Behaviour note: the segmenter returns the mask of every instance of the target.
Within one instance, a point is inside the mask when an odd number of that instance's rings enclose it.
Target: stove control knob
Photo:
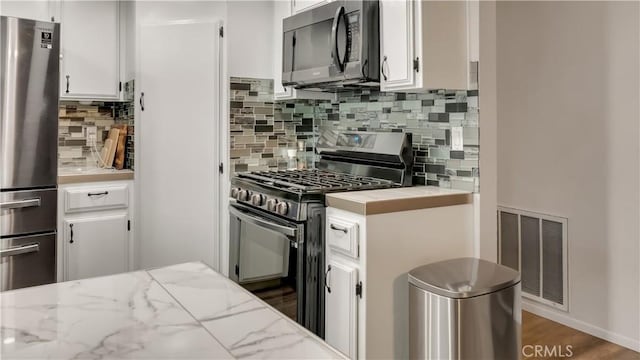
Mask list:
[[[276,212],[281,215],[287,215],[287,214],[289,211],[289,204],[286,202],[279,202],[276,207]]]
[[[251,201],[252,205],[257,206],[262,206],[264,203],[264,195],[260,194],[253,194],[251,197]]]
[[[249,201],[250,197],[250,192],[247,190],[240,190],[237,195],[237,200],[242,201]]]
[[[270,199],[266,201],[266,205],[268,210],[271,211],[276,211],[277,203],[278,205],[278,200],[276,199]]]
[[[238,192],[242,189],[238,188],[232,188],[231,191],[231,197],[233,198],[237,198]]]

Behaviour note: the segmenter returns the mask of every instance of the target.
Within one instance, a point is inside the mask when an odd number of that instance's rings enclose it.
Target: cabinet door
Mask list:
[[[84,99],[118,99],[119,95],[119,10],[117,1],[63,1],[61,5],[61,22],[62,50],[60,92],[61,98]]]
[[[4,16],[9,16],[42,21],[51,21],[52,12],[50,10],[52,4],[48,1],[13,0],[7,1],[4,0],[0,2],[0,14]]]
[[[293,12],[296,13],[307,10],[314,7],[319,6],[332,0],[292,0],[292,4]]]
[[[413,65],[414,53],[414,1],[410,0],[381,0],[380,5],[380,46],[381,68],[381,90],[384,91],[412,89],[416,87]]]
[[[283,43],[283,19],[291,15],[291,3],[287,1],[276,1],[274,4],[274,73],[274,95],[276,99],[290,99],[295,98],[295,89],[289,86],[286,87],[282,86],[282,57],[283,53],[282,49]]]
[[[325,341],[338,350],[352,359],[357,359],[357,303],[356,286],[358,279],[358,271],[355,267],[338,262],[333,259],[329,258],[327,262],[325,294]]]
[[[99,216],[64,221],[64,236],[66,252],[66,280],[73,280],[108,275],[129,271],[129,247],[127,223],[127,213],[117,215]]]

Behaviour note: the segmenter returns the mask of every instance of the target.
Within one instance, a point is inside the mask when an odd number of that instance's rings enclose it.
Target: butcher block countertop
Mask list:
[[[412,187],[333,193],[326,195],[326,205],[335,208],[362,215],[371,215],[423,209],[456,205],[469,204],[473,202],[473,193],[466,191],[449,189],[432,186],[415,186]]]
[[[107,181],[134,180],[134,171],[125,169],[123,170],[92,168],[82,168],[62,167],[58,169],[58,185],[67,184],[82,183]]]
[[[200,262],[194,262],[155,269],[26,288],[0,293],[1,359],[229,359],[249,358],[274,359],[344,359],[345,357],[314,335],[232,281]]]

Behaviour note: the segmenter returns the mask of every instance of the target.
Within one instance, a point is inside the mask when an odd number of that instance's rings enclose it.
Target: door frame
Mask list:
[[[216,270],[228,277],[229,251],[229,200],[228,196],[230,189],[230,182],[231,170],[229,152],[229,119],[228,121],[230,103],[228,102],[230,88],[229,84],[230,80],[227,71],[227,43],[226,39],[227,29],[223,20],[218,23],[219,29],[223,30],[219,35],[218,47],[219,53],[219,95],[220,93],[218,108],[220,111],[219,117],[220,121],[218,134],[219,148],[218,163],[223,167],[223,173],[219,172],[218,211],[218,223],[219,235],[215,243],[215,247],[218,251],[217,267]]]

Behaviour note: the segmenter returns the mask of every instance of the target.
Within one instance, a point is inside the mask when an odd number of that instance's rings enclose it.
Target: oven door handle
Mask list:
[[[297,234],[297,229],[277,224],[257,216],[253,216],[234,207],[230,206],[229,208],[231,213],[236,216],[239,220],[243,221],[263,227],[283,234],[288,236],[295,237]]]

